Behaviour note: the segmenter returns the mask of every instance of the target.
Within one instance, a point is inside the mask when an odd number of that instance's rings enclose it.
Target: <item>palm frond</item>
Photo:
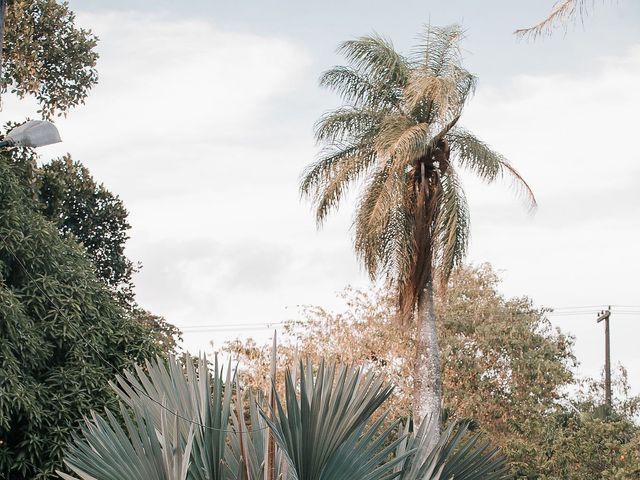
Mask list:
[[[432,77],[446,76],[452,73],[452,69],[460,67],[462,63],[462,57],[460,43],[464,36],[462,28],[458,25],[453,25],[442,27],[436,27],[428,25],[419,38],[420,42],[413,52],[412,59],[415,64],[419,65],[427,71]]]
[[[311,199],[315,208],[317,225],[321,225],[329,213],[337,207],[351,184],[366,173],[367,169],[376,162],[375,151],[368,145],[349,145],[345,147],[330,147],[326,149],[323,157],[309,167],[303,174],[303,179],[300,186],[301,195]]]
[[[231,420],[233,424],[228,436],[230,454],[225,457],[230,472],[234,472],[233,480],[262,480],[265,476],[266,447],[270,431],[267,424],[260,412],[268,407],[264,397],[260,392],[257,396],[249,392],[246,399],[248,406],[248,419],[245,413],[240,396],[236,396],[237,406]],[[293,476],[289,474],[288,460],[280,448],[276,448],[272,480],[294,480]]]
[[[536,38],[545,35],[550,35],[557,27],[563,27],[566,31],[571,21],[578,19],[583,19],[589,12],[589,4],[593,4],[593,0],[558,0],[555,4],[547,17],[532,27],[518,29],[513,33],[520,38]]]
[[[505,157],[491,149],[488,145],[464,129],[454,129],[445,136],[450,144],[453,153],[458,164],[474,173],[485,182],[490,183],[505,177],[510,179],[514,188],[530,210],[535,210],[537,203],[533,191],[521,175],[511,165]]]
[[[399,444],[397,451],[397,455],[405,455],[404,460],[400,465],[396,466],[396,472],[400,474],[397,480],[502,480],[508,478],[508,466],[504,457],[500,455],[497,449],[493,448],[477,434],[469,437],[467,433],[469,426],[469,421],[452,422],[434,445],[433,440],[437,432],[434,420],[426,419],[421,424],[417,432],[412,433],[407,425],[405,430],[406,436],[404,441]],[[407,450],[413,453],[406,455]]]
[[[394,166],[392,161],[387,161],[372,175],[364,190],[363,194],[359,199],[354,222],[355,237],[354,244],[357,255],[361,258],[365,267],[373,279],[381,270],[392,276],[406,267],[406,263],[410,263],[413,250],[413,213],[405,201],[407,188],[405,172],[392,171]]]
[[[404,461],[405,457],[413,452],[406,452],[402,455],[393,455],[404,440],[404,436],[395,434],[400,421],[393,422],[380,432],[381,428],[387,417],[386,413],[378,418],[369,428],[362,424],[342,445],[330,459],[322,472],[322,480],[336,479],[385,480],[397,477],[395,468]]]
[[[94,413],[92,419],[87,421],[80,435],[75,435],[65,457],[65,464],[82,480],[95,480],[101,478],[112,480],[148,479],[167,480],[186,480],[194,435],[193,428],[189,429],[186,439],[180,438],[177,425],[170,425],[178,421],[177,417],[172,417],[170,421],[165,413],[161,414],[160,424],[156,426],[153,413],[141,406],[130,412],[121,405],[121,413],[125,426],[124,430],[119,420],[110,412],[106,411],[106,419]],[[57,472],[64,480],[79,480],[62,472]]]
[[[375,149],[381,157],[393,159],[393,172],[403,171],[417,159],[424,155],[428,149],[431,138],[431,128],[429,124],[423,122],[419,123],[408,117],[401,115],[389,115],[385,119],[381,126],[375,141]]]
[[[332,144],[357,143],[363,142],[374,137],[379,129],[381,113],[364,108],[345,107],[334,110],[323,115],[315,125],[315,136],[318,143]]]
[[[216,358],[212,372],[205,357],[196,360],[187,355],[183,365],[172,356],[166,361],[159,358],[153,361],[147,361],[144,367],[136,365],[135,372],[127,372],[122,376],[118,376],[112,386],[121,400],[132,409],[140,408],[141,404],[150,413],[157,428],[168,410],[175,413],[179,421],[175,424],[184,443],[194,424],[198,426],[194,431],[192,462],[189,472],[191,480],[222,480],[226,474],[227,437],[232,409],[232,396],[235,385],[231,367],[224,376]]]
[[[369,109],[378,110],[400,108],[402,99],[401,90],[395,88],[387,82],[380,82],[369,78],[351,67],[345,66],[335,66],[322,74],[320,78],[320,85],[338,93],[345,102],[354,107],[365,107]]]
[[[464,105],[475,89],[476,78],[462,66],[462,58],[460,43],[464,36],[462,29],[456,25],[445,27],[427,27],[421,37],[421,43],[414,52],[412,73],[405,92],[411,109],[422,121],[446,123],[455,116],[459,116]]]
[[[385,88],[401,93],[409,78],[410,70],[407,59],[395,50],[391,42],[378,35],[371,35],[344,42],[340,44],[338,51],[344,55],[348,62],[352,64],[357,71],[367,78],[371,79],[372,83],[388,86]]]
[[[435,218],[434,235],[434,253],[435,259],[434,263],[437,267],[437,273],[442,285],[446,283],[455,267],[461,265],[466,255],[470,234],[470,223],[469,210],[465,194],[459,179],[454,169],[451,166],[446,175],[441,178],[441,188],[439,207]]]
[[[297,386],[290,370],[286,370],[284,399],[275,391],[276,410],[273,414],[273,420],[264,415],[266,422],[270,425],[277,443],[289,458],[291,466],[298,480],[341,480],[345,478],[338,471],[337,476],[327,476],[322,473],[333,464],[336,455],[344,455],[345,451],[340,449],[348,442],[353,439],[352,435],[366,424],[370,417],[391,394],[393,388],[385,383],[380,376],[349,367],[321,363],[315,375],[311,363],[304,364],[300,362]],[[360,446],[355,452],[368,451]]]

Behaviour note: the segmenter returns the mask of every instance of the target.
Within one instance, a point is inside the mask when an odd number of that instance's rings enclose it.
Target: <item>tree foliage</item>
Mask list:
[[[40,113],[46,118],[67,112],[71,108],[84,102],[89,90],[97,83],[97,73],[95,67],[98,55],[95,49],[98,40],[91,31],[76,26],[75,14],[70,10],[67,2],[60,3],[54,0],[10,0],[7,7],[1,84],[1,92],[10,91],[22,98],[29,95],[34,96],[40,105]]]
[[[54,469],[60,465],[62,451],[71,433],[91,408],[100,409],[114,401],[106,383],[124,367],[160,352],[152,332],[130,318],[95,274],[93,266],[77,243],[69,239],[63,239],[55,227],[38,212],[37,205],[16,174],[16,169],[3,154],[0,160],[0,319],[0,473],[1,477],[11,480],[52,478]]]
[[[132,277],[137,267],[125,254],[125,245],[129,237],[128,213],[121,199],[109,191],[104,185],[96,183],[88,169],[78,162],[74,162],[69,154],[43,165],[37,174],[38,195],[43,215],[57,226],[62,235],[69,235],[82,244],[95,265],[96,273],[124,305],[130,306],[134,305],[134,287]]]
[[[621,402],[615,409],[622,413],[612,422],[588,415],[603,403],[593,388],[598,382],[589,382],[580,396],[569,396],[569,387],[577,384],[572,372],[576,362],[572,349],[572,338],[552,328],[543,310],[535,308],[529,298],[505,298],[498,292],[499,276],[487,265],[455,269],[447,287],[436,298],[436,307],[440,316],[439,339],[442,351],[445,416],[474,418],[475,427],[480,429],[508,455],[516,478],[558,479],[625,478],[612,476],[597,476],[605,472],[633,471],[639,465],[628,452],[637,444],[638,426],[631,420],[636,413],[637,402]],[[413,389],[413,359],[415,355],[415,332],[394,322],[394,293],[385,289],[369,293],[348,288],[343,294],[346,309],[337,314],[318,307],[304,307],[302,319],[287,322],[279,350],[282,363],[294,362],[298,355],[330,358],[345,362],[360,362],[382,373],[398,387],[394,393],[393,414],[402,415],[410,411]],[[229,342],[226,350],[248,367],[240,372],[244,382],[261,386],[268,382],[268,348],[250,340]],[[566,475],[568,471],[577,472],[575,477]],[[609,446],[601,449],[602,441]]]
[[[69,154],[39,165],[38,158],[30,148],[12,149],[11,159],[20,180],[30,194],[39,212],[56,226],[61,235],[80,244],[93,264],[97,276],[110,290],[114,298],[132,318],[153,330],[158,343],[168,352],[177,353],[182,332],[162,317],[144,309],[136,302],[133,275],[141,268],[127,257],[125,250],[129,235],[128,212],[122,200],[103,185],[97,183],[87,168],[77,161],[73,161]]]

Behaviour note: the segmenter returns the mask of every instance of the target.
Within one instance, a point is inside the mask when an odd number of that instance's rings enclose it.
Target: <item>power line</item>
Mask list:
[[[182,334],[207,333],[221,333],[233,331],[262,330],[276,329],[280,327],[308,323],[308,321],[302,320],[289,320],[290,321],[256,323],[252,324],[239,324],[205,325],[199,326],[193,325],[185,327],[178,327]],[[598,312],[596,310],[590,311],[570,312],[543,312],[542,315],[553,317],[588,317]],[[537,312],[517,312],[513,313],[500,315],[487,315],[486,320],[497,319],[507,319],[519,316],[524,316],[535,315]],[[616,311],[616,315],[636,315],[640,316],[640,311]],[[324,319],[323,322],[331,322],[331,319]]]
[[[127,382],[132,389],[137,391],[151,401],[156,404],[169,413],[182,420],[205,429],[228,433],[232,432],[241,433],[252,433],[265,430],[268,426],[250,430],[222,429],[208,426],[183,416],[167,407],[163,404],[152,397],[145,391],[139,388],[131,382]],[[24,264],[10,248],[6,240],[8,236],[2,237],[2,242],[5,248],[22,268],[26,274],[36,287],[49,301],[53,307],[64,319],[68,321],[65,313],[60,309],[49,295],[38,284],[36,280],[31,274]],[[102,355],[82,333],[81,331],[74,328],[73,324],[69,321],[68,327],[82,338],[86,343],[97,355],[103,362],[117,372],[119,369],[112,364],[106,359]]]

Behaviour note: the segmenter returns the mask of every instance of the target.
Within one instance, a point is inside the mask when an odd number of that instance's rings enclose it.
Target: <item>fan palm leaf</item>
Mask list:
[[[437,435],[438,428],[434,419],[426,419],[421,425],[417,432],[410,432],[410,421],[405,426],[405,436],[397,447],[396,456],[403,459],[395,468],[399,480],[502,480],[508,478],[508,467],[505,457],[499,454],[498,450],[492,447],[477,434],[473,435],[468,435],[469,421],[455,421],[443,432],[435,446],[430,446],[432,437]]]
[[[315,374],[311,363],[299,364],[299,383],[294,382],[292,372],[288,369],[285,374],[285,388],[284,399],[275,391],[275,410],[270,418],[265,415],[265,419],[272,429],[276,442],[289,459],[293,472],[298,480],[335,480],[347,478],[338,469],[338,465],[349,463],[362,469],[359,474],[365,475],[381,474],[393,467],[389,464],[386,469],[376,462],[367,464],[365,473],[364,461],[371,459],[372,451],[368,444],[381,423],[374,424],[373,429],[363,430],[365,425],[374,413],[392,392],[392,387],[384,382],[380,376],[350,367],[321,363]],[[391,431],[387,429],[382,435],[390,435]]]
[[[73,442],[66,452],[65,464],[79,477],[73,477],[62,472],[57,472],[64,480],[94,480],[98,479],[121,480],[187,480],[193,437],[193,428],[189,429],[185,443],[178,433],[177,417],[161,414],[160,424],[156,427],[154,414],[139,404],[132,412],[121,406],[121,416],[125,425],[124,430],[119,420],[110,412],[106,411],[106,418],[94,413],[91,421],[87,421],[82,436],[75,436]]]
[[[134,410],[142,404],[158,428],[166,411],[175,412],[177,433],[185,444],[194,425],[192,462],[189,471],[189,480],[222,480],[228,478],[227,463],[224,458],[231,453],[227,450],[227,437],[233,405],[234,378],[230,366],[225,374],[221,371],[216,358],[212,372],[205,357],[195,359],[187,355],[184,360],[184,365],[172,357],[165,361],[159,358],[153,361],[147,361],[144,367],[136,366],[134,372],[128,372],[118,377],[112,386],[121,400]]]

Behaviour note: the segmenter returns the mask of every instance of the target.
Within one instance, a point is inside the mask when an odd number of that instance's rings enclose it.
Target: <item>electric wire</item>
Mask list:
[[[561,316],[578,316],[593,315],[598,313],[597,309],[616,308],[615,315],[640,315],[640,305],[604,305],[545,307],[541,309],[543,314],[554,317]],[[230,324],[208,325],[199,326],[195,325],[182,327],[181,332],[185,334],[194,333],[215,333],[233,330],[268,329],[293,323],[297,321],[282,322],[265,322],[245,324]],[[202,428],[225,432],[250,433],[266,430],[268,426],[243,431],[234,429],[221,429],[205,425],[183,416],[167,407],[152,397],[145,391],[128,382],[129,386],[174,416]],[[66,317],[64,313],[41,286],[37,282],[23,263],[9,247],[5,236],[1,239],[5,248],[21,267],[36,287],[45,297],[62,317]],[[70,322],[69,327],[81,337],[103,362],[115,371],[119,370],[106,359],[102,355],[80,331],[75,329]],[[490,315],[490,318],[509,318],[516,315],[531,315],[537,312],[517,312],[506,315]],[[636,309],[638,310],[619,310],[620,309]]]

